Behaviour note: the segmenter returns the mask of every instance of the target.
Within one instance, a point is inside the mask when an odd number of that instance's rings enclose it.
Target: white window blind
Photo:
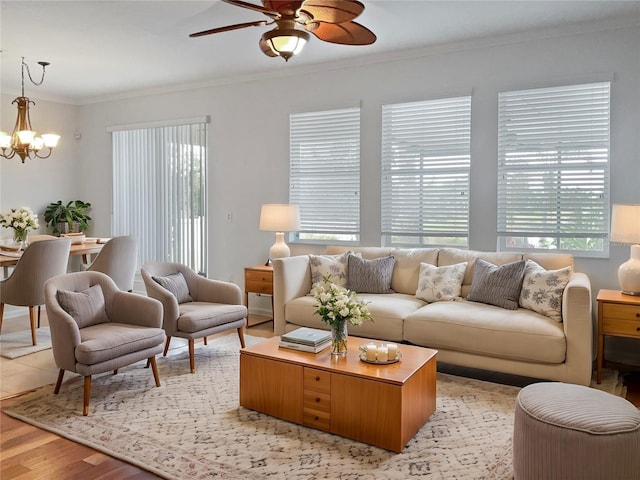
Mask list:
[[[309,239],[322,240],[342,240],[353,241],[358,239],[360,228],[360,108],[350,108],[337,110],[296,114],[290,115],[290,203],[300,205],[301,229],[297,236],[301,240]]]
[[[207,264],[206,162],[207,154],[207,123],[197,123],[162,127],[112,131],[113,157],[113,211],[112,232],[113,236],[130,235],[137,239],[139,247],[138,266],[147,261],[166,261],[186,264],[198,272],[205,273]]]
[[[551,249],[581,253],[586,256],[606,254],[609,219],[609,152],[610,130],[610,82],[586,84],[506,92],[499,93],[498,146],[498,232],[500,249]]]
[[[469,221],[470,129],[471,113],[471,96],[466,96],[382,106],[382,231],[384,244],[400,244],[468,246]]]

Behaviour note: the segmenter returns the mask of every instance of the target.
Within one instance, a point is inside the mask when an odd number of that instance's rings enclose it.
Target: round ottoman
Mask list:
[[[542,382],[524,387],[518,394],[515,412],[513,443],[513,464],[515,480],[550,480],[557,479],[596,480],[640,480],[640,411],[625,399],[594,389],[582,386],[555,382]]]

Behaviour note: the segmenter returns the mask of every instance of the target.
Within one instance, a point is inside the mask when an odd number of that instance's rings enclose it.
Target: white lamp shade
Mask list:
[[[612,209],[611,230],[611,241],[626,244],[632,244],[629,260],[620,266],[618,272],[618,278],[621,290],[624,294],[633,295],[640,295],[640,205],[628,204],[614,204]]]
[[[35,136],[35,131],[24,130],[18,132],[18,136],[20,143],[24,145],[33,143]]]
[[[640,244],[640,205],[630,204],[614,204],[612,209],[611,228],[611,241],[626,244]]]
[[[60,135],[54,134],[42,134],[41,136],[44,142],[44,146],[45,146],[49,148],[55,148],[57,145],[60,138]]]
[[[11,136],[4,132],[0,132],[0,148],[9,148],[11,144]]]
[[[280,204],[264,204],[261,209],[259,229],[263,231],[286,232],[298,231],[300,228],[300,214],[298,205]]]

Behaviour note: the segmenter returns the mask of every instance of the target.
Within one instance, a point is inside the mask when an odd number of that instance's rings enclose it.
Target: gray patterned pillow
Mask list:
[[[377,293],[381,294],[394,292],[390,286],[395,260],[395,256],[390,256],[369,260],[360,258],[351,254],[348,258],[348,275],[347,288],[358,293]]]
[[[192,297],[189,294],[188,286],[184,277],[181,272],[178,272],[164,277],[156,276],[152,276],[152,279],[164,288],[170,291],[176,298],[179,304],[193,301]]]
[[[102,323],[105,323],[109,321],[106,315],[104,297],[101,286],[96,284],[81,292],[66,291],[62,290],[57,291],[57,300],[60,305],[76,322],[79,328],[83,328]]]
[[[519,305],[519,298],[523,280],[525,265],[525,260],[498,266],[481,259],[476,259],[470,292],[465,299],[472,301],[489,304],[512,310],[516,310]]]
[[[546,316],[558,322],[562,322],[562,299],[564,290],[571,277],[572,269],[570,266],[556,270],[546,270],[535,262],[531,260],[527,260],[525,270],[523,284],[520,296],[519,303],[521,307],[531,310]]]
[[[418,298],[428,302],[432,302],[452,300],[460,300],[461,289],[464,276],[466,270],[467,262],[444,266],[437,266],[421,262],[419,275],[418,288],[415,295]]]

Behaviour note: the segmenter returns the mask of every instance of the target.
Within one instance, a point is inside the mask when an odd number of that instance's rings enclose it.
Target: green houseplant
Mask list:
[[[79,200],[70,201],[65,204],[60,200],[54,203],[50,203],[47,207],[44,213],[44,219],[47,225],[53,228],[53,234],[60,235],[61,233],[80,232],[85,232],[88,228],[88,223],[92,218],[86,213],[91,207],[90,203]]]

